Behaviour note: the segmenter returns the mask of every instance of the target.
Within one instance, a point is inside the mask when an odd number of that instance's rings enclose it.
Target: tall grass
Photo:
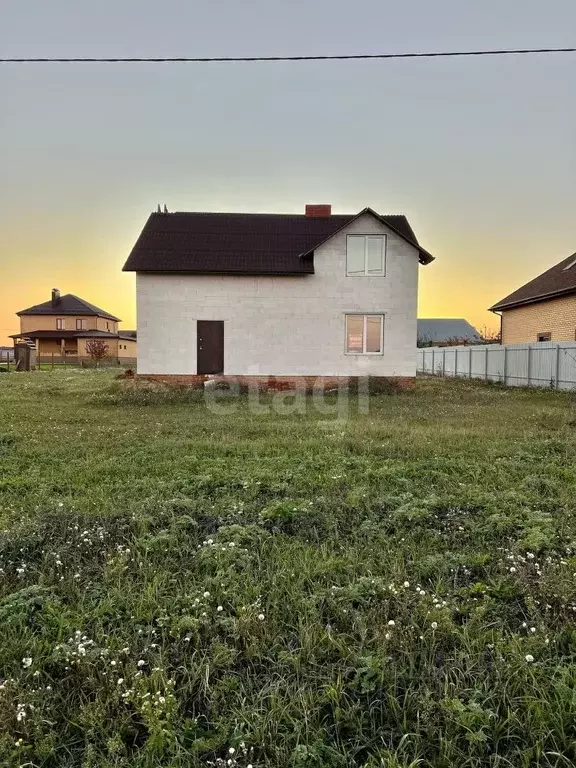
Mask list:
[[[4,376],[0,393],[0,765],[102,767],[210,766],[319,768],[571,766],[576,762],[576,530],[576,451],[574,398],[567,394],[507,390],[464,382],[422,381],[414,394],[373,397],[369,414],[358,413],[352,401],[348,422],[309,409],[295,416],[252,413],[244,397],[224,416],[210,412],[197,393],[129,390],[112,382],[111,373],[52,373]]]

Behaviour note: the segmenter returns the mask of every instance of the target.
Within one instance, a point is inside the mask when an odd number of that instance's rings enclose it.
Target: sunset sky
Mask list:
[[[438,260],[421,270],[420,316],[465,317],[479,328],[498,325],[486,308],[549,266],[576,251],[576,53],[529,57],[339,62],[197,64],[0,64],[0,344],[20,328],[14,312],[49,298],[51,287],[77,294],[121,317],[125,328],[136,327],[134,277],[120,270],[149,213],[161,202],[173,210],[302,212],[306,203],[332,203],[334,213],[351,213],[369,206],[383,213],[406,213],[421,242]],[[458,0],[290,0],[214,0],[103,0],[91,4],[73,0],[0,0],[0,56],[205,56],[288,55],[525,47],[559,47],[576,45],[576,3],[572,0],[486,0],[472,4]]]

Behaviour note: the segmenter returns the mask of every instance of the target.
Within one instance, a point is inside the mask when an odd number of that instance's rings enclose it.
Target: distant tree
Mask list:
[[[454,336],[435,342],[426,337],[418,337],[417,341],[417,345],[419,348],[432,347],[432,346],[439,347],[462,346],[466,346],[478,343],[483,343],[479,340],[475,342],[473,339]]]
[[[478,339],[467,337],[461,337],[456,336],[445,339],[440,346],[469,346],[481,343],[480,339]]]
[[[86,351],[91,360],[95,362],[98,367],[100,362],[108,356],[109,350],[109,346],[104,339],[93,338],[86,341]]]
[[[500,330],[489,330],[485,327],[482,337],[482,344],[501,344],[501,335]]]

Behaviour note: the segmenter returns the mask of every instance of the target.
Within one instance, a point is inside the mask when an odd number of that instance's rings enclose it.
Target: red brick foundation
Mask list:
[[[192,389],[203,389],[206,377],[202,375],[183,375],[161,374],[137,374],[136,378],[140,380],[160,383],[172,387],[184,387]]]
[[[226,385],[237,386],[242,389],[249,388],[257,389],[262,392],[267,391],[288,391],[296,389],[301,389],[310,392],[337,389],[341,386],[357,387],[360,379],[356,377],[297,376],[291,377],[255,376],[215,376],[211,377],[203,375],[139,374],[137,378],[161,383],[175,387],[185,387],[195,389],[203,389],[205,382],[214,382],[215,387],[222,387]],[[415,377],[383,377],[369,376],[370,392],[384,392],[403,391],[414,388],[415,383]]]

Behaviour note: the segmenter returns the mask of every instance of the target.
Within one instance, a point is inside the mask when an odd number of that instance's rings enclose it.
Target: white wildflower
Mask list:
[[[217,607],[217,611],[220,612],[221,612],[225,609],[222,608],[224,607],[220,605]]]
[[[526,662],[530,663],[534,661],[534,657],[530,654],[527,654],[525,657]]]
[[[395,625],[395,621],[393,620],[389,620],[388,622],[388,626],[394,627]]]
[[[258,620],[260,621],[264,621],[265,619],[265,615],[262,613],[261,612],[258,616]]]
[[[24,668],[29,668],[32,664],[33,661],[31,657],[26,657],[22,659],[22,663]]]
[[[438,625],[439,624],[435,621],[434,620],[431,624],[432,629],[435,630],[437,629]]]

